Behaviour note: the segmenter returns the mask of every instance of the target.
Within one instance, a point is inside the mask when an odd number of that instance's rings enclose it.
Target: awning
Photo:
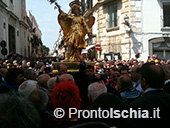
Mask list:
[[[83,49],[81,54],[87,54],[89,49],[93,48],[94,47],[96,46],[94,45],[90,45],[85,48],[87,49]]]
[[[94,45],[90,45],[86,47],[86,49],[87,51],[92,48],[96,46]]]

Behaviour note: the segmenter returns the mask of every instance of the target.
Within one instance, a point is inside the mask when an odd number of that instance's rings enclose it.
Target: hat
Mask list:
[[[71,13],[73,13],[73,9],[74,7],[78,7],[79,11],[81,11],[80,5],[81,7],[81,2],[78,0],[74,0],[76,1],[72,1],[69,5],[71,8]]]
[[[82,5],[80,1],[79,0],[75,0],[71,2],[70,2],[69,6],[72,8],[76,5],[80,7]]]
[[[160,62],[156,59],[155,62],[156,63]]]

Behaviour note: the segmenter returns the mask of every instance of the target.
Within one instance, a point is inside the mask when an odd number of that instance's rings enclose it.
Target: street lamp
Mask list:
[[[132,31],[131,32],[131,27],[129,21],[129,17],[126,15],[124,18],[125,23],[124,21],[124,23],[126,32],[129,34],[129,59],[131,59],[131,48],[130,35]]]
[[[124,22],[125,20],[124,24],[126,25],[126,28],[125,28],[127,32],[130,32],[131,30],[129,21],[129,17],[126,15],[124,18]]]
[[[126,15],[124,18],[124,22],[125,20],[124,24],[128,26],[130,26],[129,21],[129,17]]]

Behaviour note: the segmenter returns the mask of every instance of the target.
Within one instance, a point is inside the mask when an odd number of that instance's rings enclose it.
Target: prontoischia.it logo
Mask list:
[[[153,111],[151,115],[148,110],[143,110],[140,108],[139,107],[136,111],[136,109],[130,108],[127,110],[115,110],[114,108],[110,108],[110,110],[103,110],[100,108],[97,109],[99,110],[78,110],[75,108],[69,108],[69,117],[70,119],[73,115],[77,115],[77,118],[82,118],[80,117],[87,118],[160,118],[160,111],[159,107],[157,108],[153,108]],[[65,115],[65,111],[61,108],[56,108],[54,111],[54,116],[59,119],[59,118],[63,118]]]

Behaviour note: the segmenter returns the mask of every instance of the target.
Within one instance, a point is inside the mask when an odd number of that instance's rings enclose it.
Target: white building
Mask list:
[[[52,56],[55,56],[53,57],[58,56],[64,56],[65,51],[64,44],[64,35],[62,30],[60,28],[58,40],[56,41],[53,47]]]
[[[41,32],[34,17],[34,16],[31,15],[31,19],[29,19],[31,23],[28,23],[28,19],[30,15],[27,16],[26,9],[26,0],[0,0],[0,42],[3,41],[5,41],[7,45],[6,48],[8,52],[7,51],[7,55],[12,52],[17,53],[24,56],[31,56],[31,54],[35,55],[35,57],[40,57],[41,53],[41,49],[40,48],[42,44],[41,39]],[[34,32],[37,38],[36,41],[30,41],[30,35],[32,35],[32,31],[35,27],[36,28]],[[0,46],[0,58],[4,57],[3,56],[1,53],[2,48]]]
[[[32,57],[41,57],[42,55],[41,49],[42,43],[41,38],[42,34],[41,30],[40,30],[37,22],[34,16],[32,15],[30,11],[27,11],[27,23],[29,26],[29,33],[28,37],[29,37],[28,39],[30,44],[29,46],[30,48],[30,52]]]
[[[7,46],[6,47],[8,51],[8,55],[11,51],[12,52],[18,53],[25,56],[28,56],[28,42],[27,38],[28,32],[28,26],[26,23],[26,9],[25,0],[1,0],[0,3],[0,41],[4,40],[5,41],[7,42]],[[2,57],[2,55],[0,52],[0,57]],[[0,49],[1,51],[1,47]]]
[[[147,60],[147,57],[156,54],[158,58],[165,59],[170,59],[170,4],[170,0],[82,0],[85,6],[83,7],[85,11],[84,15],[87,19],[91,15],[95,16],[96,21],[93,27],[92,32],[96,35],[96,39],[92,39],[96,44],[100,44],[102,47],[101,51],[98,53],[100,58],[106,57],[110,55],[111,57],[112,53],[116,54],[120,53],[121,58],[126,60],[128,59],[135,58],[135,54],[140,54],[140,60]]]
[[[134,14],[132,12],[131,17],[139,18],[139,21],[133,22],[136,20],[131,20],[132,26],[134,26],[139,29],[134,32],[136,33],[131,33],[132,51],[132,57],[134,57],[134,54],[138,52],[141,53],[141,59],[142,59],[146,60],[148,55],[151,55],[156,54],[158,58],[165,59],[170,59],[170,0],[134,0],[136,1],[131,1],[131,6],[136,8],[135,11],[136,10]],[[134,10],[131,7],[131,12]],[[138,11],[137,11],[137,7],[138,7]]]

